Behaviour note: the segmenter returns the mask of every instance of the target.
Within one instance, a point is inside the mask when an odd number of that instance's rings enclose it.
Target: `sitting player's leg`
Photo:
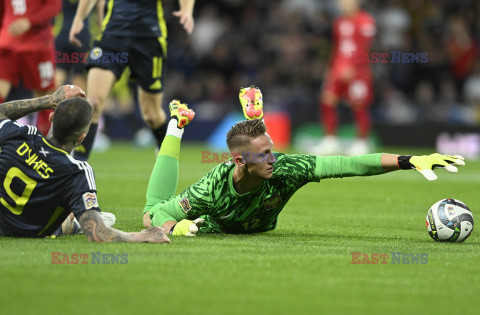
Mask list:
[[[194,114],[193,110],[188,109],[186,105],[175,100],[170,103],[170,111],[172,119],[169,121],[165,138],[161,146],[148,184],[146,198],[146,205],[143,212],[143,222],[145,227],[151,227],[151,220],[149,214],[149,210],[155,205],[173,196],[176,190],[177,186],[179,169],[178,160],[180,152],[180,143],[183,132],[183,127],[187,125],[193,118]]]
[[[87,78],[87,99],[93,107],[94,111],[92,117],[92,122],[87,136],[84,140],[81,145],[75,148],[74,157],[85,162],[88,158],[92,149],[98,127],[98,123],[104,109],[106,100],[112,87],[116,80],[115,74],[109,70],[97,67],[94,67],[89,70]]]
[[[166,116],[165,112],[162,107],[163,93],[154,93],[148,92],[144,90],[140,87],[138,87],[138,97],[141,113],[144,120],[150,128],[156,140],[158,147],[160,147],[165,136],[167,128],[166,120]]]

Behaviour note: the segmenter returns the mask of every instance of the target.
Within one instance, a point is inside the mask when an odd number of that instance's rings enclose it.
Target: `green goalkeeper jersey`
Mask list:
[[[233,181],[234,163],[230,162],[220,164],[201,179],[178,195],[172,197],[165,201],[154,206],[149,210],[153,225],[160,226],[165,222],[170,220],[195,219],[199,217],[205,217],[206,223],[201,232],[252,233],[268,231],[276,227],[278,215],[295,192],[309,182],[317,182],[324,178],[373,175],[383,173],[380,161],[381,154],[377,154],[352,157],[333,156],[329,157],[319,157],[308,155],[291,155],[276,153],[276,161],[272,178],[266,180],[255,189],[245,194],[238,194],[234,188]]]

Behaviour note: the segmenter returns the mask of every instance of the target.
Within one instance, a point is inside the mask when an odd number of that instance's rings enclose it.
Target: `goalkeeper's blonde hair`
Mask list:
[[[236,123],[227,133],[226,141],[229,151],[232,152],[240,148],[244,149],[246,145],[248,145],[252,139],[257,137],[266,133],[266,127],[262,119],[255,119],[253,120],[247,120]]]

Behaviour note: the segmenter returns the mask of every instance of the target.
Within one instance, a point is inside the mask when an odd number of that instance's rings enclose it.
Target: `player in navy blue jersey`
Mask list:
[[[85,66],[91,43],[91,35],[90,30],[87,26],[79,33],[78,38],[82,44],[82,48],[74,45],[69,42],[69,33],[77,8],[78,0],[63,0],[61,13],[55,21],[55,28],[59,27],[58,33],[55,39],[56,59],[55,84],[58,87],[68,82],[78,86],[83,89],[86,89],[86,77]],[[96,15],[96,20],[100,29],[103,18],[103,11],[105,0],[99,0],[97,4]],[[90,19],[86,18],[83,22],[88,25]]]
[[[108,0],[106,4],[105,17],[103,21],[101,33],[94,42],[87,64],[87,99],[93,105],[94,109],[90,131],[82,146],[73,154],[77,159],[87,160],[92,147],[99,120],[105,106],[105,101],[115,81],[119,79],[126,67],[130,66],[131,76],[138,84],[138,98],[142,115],[160,146],[166,133],[166,115],[162,107],[163,89],[167,63],[167,29],[161,0]],[[84,27],[84,20],[98,0],[79,0],[77,11],[70,32],[70,42],[79,46],[83,45],[77,37]],[[188,34],[192,33],[194,25],[193,12],[195,0],[179,0],[179,10],[173,13]]]
[[[55,232],[71,212],[76,216],[88,241],[111,242],[169,242],[162,228],[151,229],[138,233],[127,233],[106,227],[99,213],[100,209],[97,200],[95,180],[93,170],[87,163],[76,160],[68,152],[81,143],[88,132],[93,108],[85,99],[84,92],[78,87],[71,85],[62,87],[51,95],[29,100],[16,101],[0,104],[0,188],[0,235],[19,237],[41,237],[48,236]],[[52,125],[46,138],[33,126],[24,126],[14,120],[43,109],[56,109],[49,117]]]

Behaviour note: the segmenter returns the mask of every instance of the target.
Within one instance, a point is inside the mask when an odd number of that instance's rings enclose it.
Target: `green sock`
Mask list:
[[[156,160],[149,182],[147,190],[146,199],[147,199],[144,213],[148,211],[153,206],[158,203],[166,200],[170,197],[174,195],[177,187],[179,170],[179,161],[178,161],[180,150],[180,145],[181,139],[171,135],[167,135],[163,142]]]

